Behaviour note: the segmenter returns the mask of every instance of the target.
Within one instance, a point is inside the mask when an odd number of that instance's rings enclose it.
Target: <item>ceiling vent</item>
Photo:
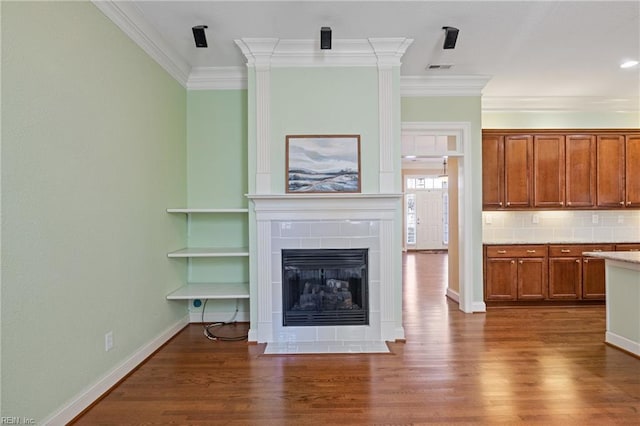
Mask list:
[[[453,66],[453,64],[429,64],[427,68],[427,70],[436,70],[434,69],[446,70],[451,69]]]

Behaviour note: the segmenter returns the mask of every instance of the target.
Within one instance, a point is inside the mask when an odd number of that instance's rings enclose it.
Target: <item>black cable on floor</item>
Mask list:
[[[216,322],[208,324],[205,324],[204,317],[207,301],[209,299],[205,299],[203,305],[201,319],[203,326],[204,330],[204,334],[209,340],[232,341],[240,341],[248,339],[248,335],[246,334],[239,336],[225,337],[227,336],[220,336],[216,334],[211,330],[218,330],[222,327],[231,325],[235,326],[237,324],[235,321],[239,308],[238,307],[239,302],[236,299],[236,308],[234,313],[230,321],[226,322]]]

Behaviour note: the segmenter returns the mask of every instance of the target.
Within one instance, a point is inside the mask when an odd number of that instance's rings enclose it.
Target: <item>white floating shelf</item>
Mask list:
[[[183,258],[206,257],[236,257],[249,256],[249,252],[248,248],[186,248],[168,253],[168,257],[173,258]]]
[[[187,214],[198,213],[248,213],[248,208],[237,208],[217,209],[195,208],[171,208],[167,209],[167,213],[183,213]]]
[[[182,287],[167,295],[167,299],[174,300],[212,299],[234,299],[249,298],[249,283],[190,283]]]

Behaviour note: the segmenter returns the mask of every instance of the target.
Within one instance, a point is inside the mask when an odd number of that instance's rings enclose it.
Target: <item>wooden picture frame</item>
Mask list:
[[[361,193],[360,142],[360,135],[286,135],[286,180],[285,185],[287,193]]]

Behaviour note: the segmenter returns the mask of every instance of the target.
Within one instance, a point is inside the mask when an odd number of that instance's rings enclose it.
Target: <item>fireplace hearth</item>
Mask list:
[[[283,326],[313,326],[368,325],[369,321],[367,272],[368,268],[368,249],[282,249]]]

